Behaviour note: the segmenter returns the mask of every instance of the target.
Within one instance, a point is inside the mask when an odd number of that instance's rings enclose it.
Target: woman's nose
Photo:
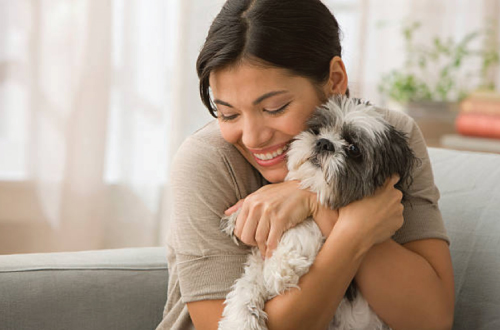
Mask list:
[[[267,142],[271,139],[272,135],[272,129],[268,126],[263,118],[257,117],[250,118],[246,117],[243,129],[242,136],[242,141],[245,146],[249,148],[259,148],[265,146]]]

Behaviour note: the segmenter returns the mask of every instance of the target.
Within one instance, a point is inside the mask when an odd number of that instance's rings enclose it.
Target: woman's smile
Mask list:
[[[256,161],[259,165],[264,167],[273,166],[280,163],[285,161],[286,155],[286,151],[288,148],[288,142],[281,144],[277,145],[264,149],[260,150],[252,149],[248,149],[252,154]]]

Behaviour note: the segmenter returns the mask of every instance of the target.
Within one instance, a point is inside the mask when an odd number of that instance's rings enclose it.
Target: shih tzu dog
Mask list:
[[[317,194],[320,203],[333,209],[337,209],[362,198],[371,195],[394,174],[398,174],[401,178],[396,187],[402,191],[410,185],[412,169],[417,164],[417,159],[408,144],[407,137],[387,122],[373,106],[360,100],[343,96],[334,96],[315,111],[308,123],[308,129],[296,136],[290,145],[287,155],[288,174],[285,180],[300,180],[302,188],[307,189]],[[258,330],[267,329],[266,322],[267,316],[264,310],[264,303],[289,289],[298,287],[299,278],[308,271],[325,240],[320,230],[313,219],[308,219],[284,233],[272,257],[263,260],[257,247],[252,248],[242,276],[236,281],[226,299],[222,318],[219,324],[219,330]],[[349,329],[384,330],[389,328],[371,309],[353,282],[347,291],[336,312],[329,329]],[[221,222],[221,228],[239,244],[233,233],[238,211]]]

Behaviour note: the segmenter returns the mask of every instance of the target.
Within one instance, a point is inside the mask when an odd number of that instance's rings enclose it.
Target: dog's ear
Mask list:
[[[420,162],[409,145],[406,134],[398,130],[391,125],[388,124],[387,133],[380,137],[383,141],[381,149],[379,153],[376,153],[376,157],[380,158],[374,163],[379,164],[383,164],[383,170],[378,176],[376,185],[378,186],[387,180],[391,176],[394,174],[398,174],[400,176],[400,180],[395,187],[402,191],[406,200],[408,196],[406,192],[413,182],[412,174],[414,169]]]
[[[421,162],[415,155],[408,142],[408,138],[406,134],[397,130],[392,126],[390,126],[388,137],[390,141],[389,142],[391,147],[389,152],[392,154],[392,160],[391,165],[393,173],[396,173],[400,175],[400,180],[395,187],[402,191],[406,199],[407,195],[406,192],[413,182],[413,171]]]

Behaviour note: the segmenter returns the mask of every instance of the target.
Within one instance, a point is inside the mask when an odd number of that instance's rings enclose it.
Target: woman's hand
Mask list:
[[[403,224],[403,207],[401,203],[402,193],[393,186],[399,181],[399,176],[395,175],[386,182],[384,186],[378,189],[374,195],[362,199],[337,210],[332,210],[327,207],[320,205],[314,193],[300,188],[298,181],[288,181],[281,183],[266,185],[225,211],[226,216],[241,208],[236,224],[234,233],[243,243],[253,246],[258,246],[262,256],[270,257],[283,233],[312,215],[324,236],[328,236],[336,223],[341,222],[340,227],[360,235],[370,247],[389,239]]]
[[[224,214],[229,215],[241,208],[240,214],[238,216],[234,233],[243,243],[253,246],[258,246],[262,256],[270,257],[273,250],[277,247],[279,240],[284,232],[311,216],[316,208],[316,195],[308,190],[301,189],[298,181],[288,181],[280,183],[266,185],[255,192],[249,195],[227,210]]]
[[[351,230],[352,233],[357,233],[367,245],[368,249],[372,246],[383,242],[392,237],[397,230],[404,224],[403,213],[404,208],[401,202],[403,196],[402,192],[394,187],[399,180],[399,175],[394,175],[381,187],[376,191],[374,195],[359,200],[339,209],[339,218],[336,225],[342,230]]]

